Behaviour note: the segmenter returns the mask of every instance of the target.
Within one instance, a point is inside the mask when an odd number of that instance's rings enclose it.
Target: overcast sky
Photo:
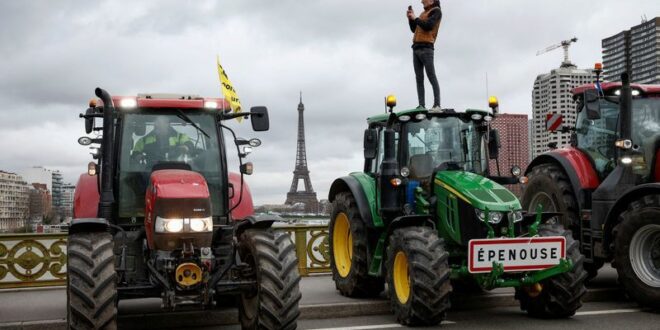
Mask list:
[[[75,183],[89,160],[88,149],[75,143],[84,133],[83,121],[78,118],[98,85],[119,96],[143,92],[189,93],[217,97],[220,93],[214,57],[218,54],[245,107],[264,104],[270,109],[271,131],[258,133],[251,132],[249,123],[230,123],[243,137],[258,137],[265,142],[248,157],[255,164],[255,175],[247,178],[257,204],[283,202],[290,187],[295,160],[298,93],[303,90],[308,160],[313,186],[319,197],[324,198],[333,179],[362,168],[362,136],[368,116],[384,111],[383,96],[392,93],[398,96],[400,110],[417,106],[410,45],[412,36],[404,12],[410,4],[420,13],[420,1],[369,0],[295,1],[0,1],[0,169],[14,171],[37,164],[63,171],[66,180]],[[536,75],[558,67],[563,57],[561,49],[535,57],[537,51],[574,36],[580,40],[570,48],[571,60],[581,67],[588,68],[601,59],[600,40],[640,23],[644,13],[649,19],[660,14],[658,0],[551,0],[446,0],[442,2],[443,18],[436,46],[435,64],[441,87],[442,106],[459,110],[469,107],[487,107],[486,75],[488,79],[488,93],[499,96],[501,112],[531,114],[531,89]],[[427,106],[433,102],[427,81]]]

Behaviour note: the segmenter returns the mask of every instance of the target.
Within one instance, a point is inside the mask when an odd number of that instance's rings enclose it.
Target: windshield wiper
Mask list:
[[[208,138],[210,138],[210,136],[201,128],[196,124],[186,115],[180,110],[177,109],[178,115],[177,113],[177,117],[181,119],[190,124],[205,136]]]

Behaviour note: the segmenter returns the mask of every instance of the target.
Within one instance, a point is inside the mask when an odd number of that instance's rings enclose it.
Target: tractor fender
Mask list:
[[[598,176],[593,167],[588,157],[578,150],[573,148],[566,148],[551,151],[537,156],[528,166],[524,175],[528,175],[534,167],[542,164],[553,163],[559,166],[565,172],[569,179],[580,209],[584,206],[584,190],[595,190],[600,183]]]
[[[69,227],[69,234],[77,233],[82,232],[103,232],[108,230],[109,225],[107,220],[103,218],[76,218],[71,221],[71,225]]]
[[[351,176],[345,176],[335,180],[331,185],[328,197],[329,201],[333,202],[337,194],[346,191],[350,191],[354,198],[358,207],[362,219],[367,227],[373,228],[374,224],[372,216],[372,211],[363,188],[357,179]]]
[[[266,229],[271,227],[276,222],[284,222],[284,219],[279,216],[275,215],[252,215],[245,218],[241,220],[237,220],[237,223],[235,229],[235,236],[239,237],[244,230],[255,228],[262,229]]]
[[[254,214],[254,206],[252,197],[249,186],[244,179],[241,186],[241,175],[230,171],[228,179],[230,184],[232,184],[234,192],[229,202],[229,207],[232,208],[238,204],[231,212],[231,218],[237,221],[237,220],[244,219]],[[242,193],[242,199],[241,196],[241,191]]]
[[[98,216],[98,209],[100,197],[98,183],[98,176],[91,176],[86,173],[80,174],[74,193],[74,197],[73,218],[94,218]]]
[[[609,252],[611,244],[615,238],[613,236],[613,229],[620,222],[619,215],[627,209],[629,204],[636,200],[638,200],[648,195],[660,195],[660,183],[649,183],[636,186],[627,191],[620,197],[617,200],[607,215],[603,230],[603,247]]]

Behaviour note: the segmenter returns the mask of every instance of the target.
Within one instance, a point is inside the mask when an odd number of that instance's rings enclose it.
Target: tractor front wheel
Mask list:
[[[269,330],[282,329],[295,329],[297,325],[297,319],[300,313],[298,305],[301,295],[299,288],[300,276],[297,269],[297,260],[294,247],[288,234],[270,229],[247,229],[240,235],[238,248],[241,260],[249,265],[251,270],[250,279],[256,280],[257,284],[255,290],[241,294],[239,301],[239,317],[243,329],[265,329]]]
[[[660,195],[651,195],[632,203],[627,210],[620,217],[620,222],[615,228],[614,260],[613,264],[617,270],[619,278],[627,293],[641,305],[653,308],[660,308]]]
[[[83,232],[69,234],[67,248],[67,321],[70,329],[117,329],[117,311],[116,307],[117,295],[115,264],[113,250],[113,242],[111,234],[104,232]]]
[[[390,237],[387,252],[387,278],[391,305],[395,315],[400,323],[406,325],[436,325],[443,320],[450,305],[450,295],[452,288],[450,281],[450,269],[448,265],[448,254],[444,248],[444,243],[433,229],[426,227],[406,227],[394,230]]]
[[[578,241],[574,240],[570,230],[566,230],[561,224],[544,224],[539,227],[539,235],[543,237],[552,236],[563,236],[566,240],[566,257],[573,263],[573,268],[569,271],[544,280],[530,288],[522,288],[516,289],[515,297],[519,300],[521,309],[527,311],[530,316],[541,318],[563,318],[572,316],[582,305],[581,297],[586,293],[585,281],[588,275],[584,268],[584,256],[580,253]]]
[[[384,282],[382,278],[373,277],[368,274],[368,244],[367,230],[361,217],[355,200],[350,192],[344,192],[336,195],[332,209],[331,220],[329,224],[329,241],[331,254],[330,258],[333,277],[336,287],[342,295],[350,297],[362,297],[377,296],[384,290]]]

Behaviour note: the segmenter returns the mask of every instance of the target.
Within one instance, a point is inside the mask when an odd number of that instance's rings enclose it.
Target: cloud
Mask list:
[[[82,120],[76,119],[86,106],[98,85],[117,95],[130,95],[142,92],[167,92],[219,96],[215,57],[218,53],[245,106],[266,105],[270,110],[271,131],[259,133],[251,132],[249,124],[226,123],[242,137],[260,137],[264,143],[247,158],[255,164],[255,174],[248,178],[257,203],[281,203],[290,187],[295,160],[298,93],[303,92],[308,164],[318,198],[325,198],[332,179],[362,169],[362,136],[367,117],[384,112],[383,97],[391,93],[397,94],[400,109],[417,106],[410,46],[412,37],[405,18],[406,3],[391,1],[293,1],[103,1],[78,1],[0,2],[0,152],[0,169],[18,169],[39,164],[64,171],[66,180],[74,182],[89,160],[88,150],[75,142],[84,133]],[[571,46],[571,59],[583,68],[600,59],[600,40],[639,23],[640,14],[656,15],[656,1],[636,1],[635,7],[624,1],[604,0],[595,7],[591,1],[448,0],[443,2],[443,20],[436,48],[436,68],[441,84],[443,106],[461,110],[468,107],[485,107],[487,94],[499,95],[502,112],[531,114],[531,89],[535,76],[558,66],[562,58],[561,49],[536,57],[536,51],[577,35],[579,42]],[[229,151],[232,168],[237,169],[234,148]],[[412,2],[418,13],[420,4]]]

